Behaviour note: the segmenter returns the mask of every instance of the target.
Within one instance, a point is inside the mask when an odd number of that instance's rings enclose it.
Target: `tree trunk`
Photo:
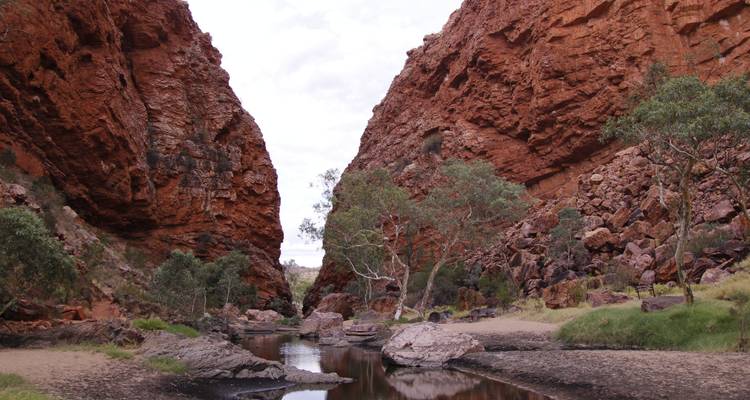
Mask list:
[[[7,311],[15,304],[17,300],[16,298],[12,298],[8,303],[4,305],[2,309],[0,309],[0,317]]]
[[[397,321],[400,319],[403,311],[404,303],[406,299],[408,290],[408,285],[410,277],[410,271],[407,265],[405,269],[400,287],[400,293],[394,316],[394,320]]]
[[[682,288],[686,303],[691,306],[694,302],[694,299],[692,291],[686,279],[684,269],[684,255],[689,235],[692,212],[691,206],[690,189],[690,176],[693,163],[691,162],[682,174],[680,182],[680,199],[679,222],[678,240],[675,253],[675,261],[679,283]]]
[[[421,315],[427,308],[431,295],[433,285],[437,274],[442,267],[445,262],[442,258],[439,262],[434,265],[430,273],[425,289],[423,296],[417,308]]]

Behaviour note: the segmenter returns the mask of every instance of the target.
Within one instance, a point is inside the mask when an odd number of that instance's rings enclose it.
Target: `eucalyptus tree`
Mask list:
[[[488,244],[501,225],[520,219],[525,213],[528,206],[526,199],[524,186],[512,183],[496,175],[493,165],[485,161],[470,161],[450,160],[443,166],[441,183],[431,190],[421,205],[425,222],[430,228],[427,236],[433,244],[431,250],[435,252],[437,261],[433,264],[420,302],[416,308],[422,312],[429,306],[434,282],[441,268],[450,263],[459,260],[470,252]]]
[[[652,95],[638,104],[632,111],[622,117],[610,119],[604,127],[603,140],[617,138],[632,144],[640,144],[651,162],[660,168],[669,171],[679,187],[678,230],[678,240],[675,252],[678,279],[687,303],[693,304],[692,290],[686,280],[684,268],[684,254],[689,237],[692,209],[693,169],[699,164],[718,167],[717,156],[722,148],[735,145],[737,140],[743,140],[750,132],[750,92],[745,78],[727,78],[711,86],[695,76],[666,77],[656,85]],[[741,188],[740,196],[744,195]]]

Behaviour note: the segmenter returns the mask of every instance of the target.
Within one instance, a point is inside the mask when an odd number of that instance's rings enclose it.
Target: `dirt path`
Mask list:
[[[677,399],[690,400],[720,399],[725,400],[750,400],[750,355],[734,353],[696,353],[649,351],[557,351],[517,351],[471,354],[452,364],[457,368],[471,371],[527,387],[562,400],[572,399],[651,400]]]
[[[145,369],[136,361],[112,361],[102,354],[83,351],[62,351],[46,349],[24,349],[22,350],[0,350],[0,373],[13,373],[21,376],[41,390],[65,400],[128,400],[132,399],[155,400],[176,400],[185,398],[166,391],[171,385],[170,378]]]
[[[474,323],[453,323],[442,325],[444,329],[449,331],[483,335],[519,333],[544,334],[551,334],[560,327],[556,324],[528,321],[512,318],[501,318],[484,319]]]

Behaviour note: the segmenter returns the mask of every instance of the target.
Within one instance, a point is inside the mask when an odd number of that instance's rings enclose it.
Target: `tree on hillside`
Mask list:
[[[32,296],[37,293],[49,298],[56,294],[64,294],[72,288],[77,275],[73,258],[66,253],[61,242],[52,236],[42,220],[33,212],[20,208],[2,208],[0,212],[0,317],[14,305],[19,295]]]
[[[402,313],[407,293],[410,276],[410,264],[408,258],[408,247],[420,228],[420,220],[417,206],[406,191],[393,183],[387,171],[380,169],[370,172],[352,172],[343,177],[338,191],[332,202],[337,212],[329,214],[325,228],[325,245],[328,255],[342,265],[346,265],[366,287],[364,298],[366,304],[372,295],[372,283],[380,281],[393,282],[399,289],[399,297],[394,318],[399,319]]]
[[[212,263],[206,264],[206,289],[208,297],[207,303],[209,307],[222,307],[228,304],[233,304],[241,308],[254,305],[256,293],[256,288],[252,285],[246,283],[242,276],[250,270],[250,261],[248,256],[238,251],[233,251],[228,254],[217,259]]]
[[[577,209],[573,208],[564,208],[558,212],[559,224],[549,232],[551,241],[549,251],[551,256],[557,259],[564,259],[567,264],[573,264],[587,257],[588,253],[583,244],[580,240],[576,239],[576,235],[584,228],[584,224],[583,217]]]
[[[334,190],[340,179],[340,171],[337,169],[329,169],[322,174],[318,175],[319,183],[310,183],[310,187],[319,187],[322,191],[322,199],[313,205],[313,209],[316,215],[316,218],[305,218],[299,227],[300,237],[309,239],[313,241],[318,241],[323,240],[324,236],[325,226],[327,218],[333,207],[334,194]]]
[[[473,250],[485,245],[496,232],[498,225],[520,219],[527,209],[527,203],[523,198],[525,191],[523,186],[509,182],[495,175],[494,167],[490,163],[483,161],[467,162],[455,160],[449,162],[442,168],[443,182],[431,191],[421,205],[427,222],[434,234],[428,235],[433,244],[437,260],[432,266],[418,310],[423,311],[429,306],[434,282],[441,268]]]
[[[750,131],[750,91],[745,78],[725,79],[714,85],[706,84],[694,76],[666,78],[657,83],[652,96],[644,100],[625,116],[609,120],[603,131],[603,140],[618,138],[628,143],[641,144],[649,160],[660,168],[671,172],[679,187],[678,232],[678,241],[675,252],[678,278],[687,302],[693,304],[693,293],[686,281],[684,269],[684,254],[689,237],[690,225],[692,218],[692,174],[694,167],[700,163],[711,164],[718,148],[734,142],[738,138],[744,138]]]

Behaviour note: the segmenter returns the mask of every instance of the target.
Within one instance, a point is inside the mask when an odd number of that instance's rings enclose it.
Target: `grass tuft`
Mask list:
[[[138,329],[149,331],[163,331],[191,338],[195,338],[200,336],[200,333],[196,330],[187,326],[179,324],[170,324],[157,318],[151,319],[137,319],[133,321],[133,326]]]
[[[679,305],[660,312],[644,313],[636,306],[604,308],[596,310],[581,316],[565,324],[558,333],[558,337],[565,342],[598,346],[629,348],[633,347],[646,349],[696,351],[735,351],[738,342],[739,328],[737,317],[730,313],[731,303],[717,300],[700,300],[693,306]]]
[[[145,365],[149,368],[157,371],[165,373],[181,375],[186,373],[188,369],[186,365],[182,362],[176,359],[169,357],[150,357],[145,361]]]
[[[98,344],[83,343],[81,344],[60,346],[55,349],[62,351],[82,351],[105,354],[110,358],[116,360],[131,360],[134,356],[132,353],[111,343],[102,345]]]
[[[51,400],[50,397],[28,386],[24,379],[18,375],[14,374],[6,374],[0,373],[0,400]]]

